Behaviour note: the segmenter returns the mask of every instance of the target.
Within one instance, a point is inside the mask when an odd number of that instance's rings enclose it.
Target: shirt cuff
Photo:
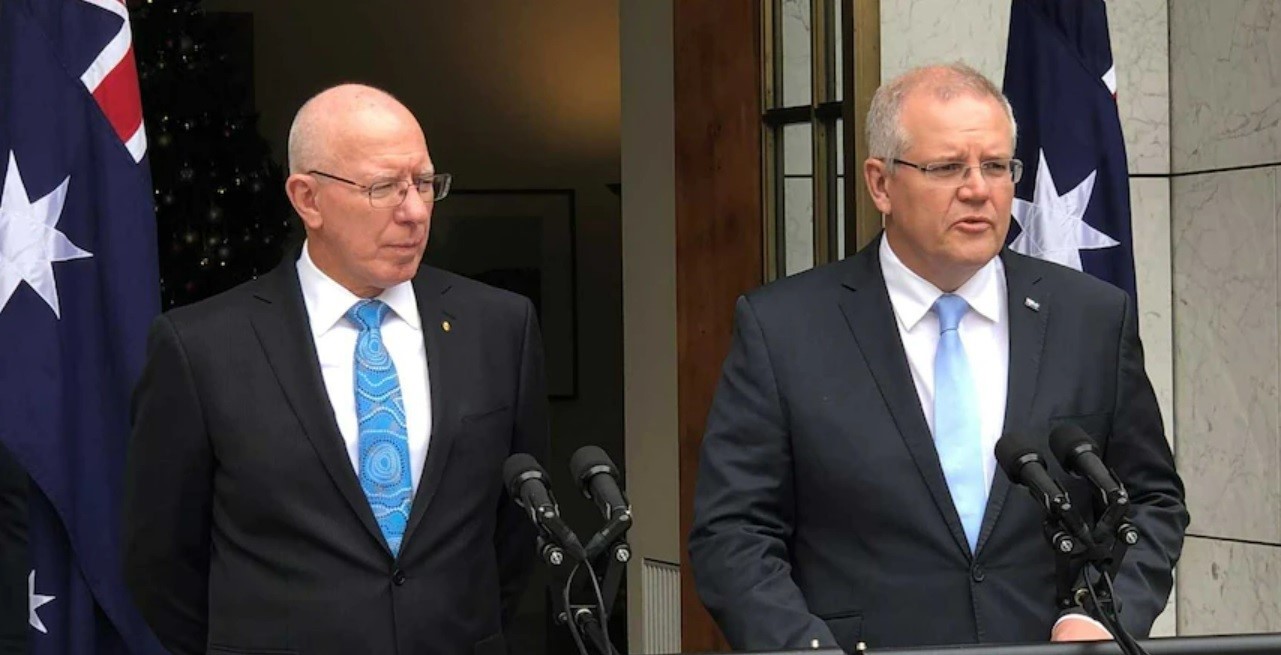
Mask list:
[[[1085,614],[1075,613],[1070,613],[1060,616],[1053,626],[1052,630],[1056,628],[1062,623],[1066,621],[1073,620],[1086,621],[1106,633],[1111,634],[1103,624],[1089,616]]]

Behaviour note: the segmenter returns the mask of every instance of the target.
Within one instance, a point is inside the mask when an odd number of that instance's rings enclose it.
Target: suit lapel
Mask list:
[[[1037,285],[1042,277],[1029,268],[1023,256],[1005,250],[1001,254],[1005,269],[1008,298],[1009,342],[1008,387],[1003,432],[1027,430],[1028,415],[1034,399],[1044,345],[1046,328],[1051,309],[1050,291]],[[977,549],[982,549],[993,529],[1008,496],[1011,481],[1000,469],[994,476]]]
[[[969,551],[963,528],[948,489],[933,440],[923,413],[881,271],[879,259],[879,238],[845,263],[848,268],[843,283],[847,290],[840,302],[842,311],[886,405],[937,507],[959,548]]]
[[[340,432],[324,385],[296,271],[293,257],[287,257],[281,265],[261,278],[262,282],[255,296],[259,302],[251,313],[251,322],[268,361],[277,378],[292,409],[328,474],[367,530],[386,549],[386,542],[376,522],[352,465]]]
[[[451,308],[448,293],[450,285],[438,269],[423,267],[413,284],[426,346],[432,413],[431,436],[422,474],[412,505],[402,547],[403,552],[438,488],[450,450],[457,434],[455,409],[459,406],[454,392],[459,376],[456,348],[451,348],[450,335],[444,328],[445,322],[456,322],[459,318]]]

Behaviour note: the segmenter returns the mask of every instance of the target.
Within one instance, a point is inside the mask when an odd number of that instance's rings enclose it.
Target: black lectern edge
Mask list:
[[[1120,655],[1123,651],[1114,641],[1101,642],[1010,644],[981,644],[900,648],[877,648],[860,644],[863,648],[857,652],[869,655]],[[1157,638],[1138,640],[1150,655],[1281,655],[1281,633],[1246,634]],[[844,655],[843,651],[834,648],[764,651],[739,651],[743,655]],[[728,653],[704,653],[701,655],[732,655]],[[670,655],[696,655],[687,653]]]

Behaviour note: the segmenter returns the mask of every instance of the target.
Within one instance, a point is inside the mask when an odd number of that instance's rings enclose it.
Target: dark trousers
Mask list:
[[[28,476],[6,449],[0,444],[0,655],[25,655],[28,619],[27,577],[29,573],[29,556],[27,538],[27,512]]]

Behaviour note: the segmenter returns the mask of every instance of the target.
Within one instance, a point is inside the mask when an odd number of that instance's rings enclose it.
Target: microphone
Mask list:
[[[1137,528],[1127,520],[1130,501],[1126,490],[1101,459],[1096,445],[1086,432],[1077,425],[1065,424],[1054,429],[1049,438],[1051,450],[1067,471],[1086,478],[1102,492],[1107,506],[1096,526],[1094,537],[1096,543],[1105,544],[1110,533],[1129,546],[1137,544],[1140,538]]]
[[[995,456],[1000,466],[1011,480],[1029,489],[1037,499],[1041,501],[1050,515],[1060,520],[1071,534],[1087,545],[1091,543],[1090,531],[1073,507],[1069,496],[1049,473],[1044,458],[1025,435],[1011,432],[1003,435],[995,446]]]
[[[1002,468],[1011,480],[1026,487],[1049,506],[1070,503],[1070,499],[1057,481],[1050,476],[1044,459],[1022,434],[1007,433],[998,440],[995,449],[995,457]]]
[[[610,520],[617,514],[629,512],[629,505],[619,486],[619,474],[611,459],[600,447],[589,445],[578,449],[571,458],[570,463],[571,472],[577,481],[580,489],[586,498],[593,500],[606,520]]]
[[[588,445],[578,449],[571,458],[570,465],[571,471],[585,497],[594,501],[606,520],[605,525],[588,541],[585,551],[592,559],[603,550],[620,539],[631,527],[632,519],[630,507],[619,486],[619,474],[611,459],[600,447]],[[630,558],[630,552],[615,554],[619,557]]]
[[[577,537],[562,520],[551,494],[549,476],[533,456],[525,453],[516,453],[508,457],[503,466],[503,475],[508,493],[518,505],[528,510],[532,521],[550,539],[576,559],[583,560],[587,556]]]
[[[1085,431],[1077,425],[1065,424],[1059,426],[1052,431],[1049,438],[1051,451],[1066,470],[1086,478],[1101,490],[1109,502],[1123,498],[1128,499],[1125,490],[1101,459],[1097,446]]]

